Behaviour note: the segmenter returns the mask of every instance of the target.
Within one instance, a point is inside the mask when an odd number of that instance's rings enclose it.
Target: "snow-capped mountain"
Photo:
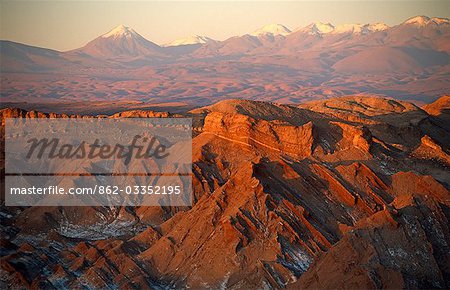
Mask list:
[[[305,97],[310,98],[354,94],[381,94],[393,92],[400,96],[421,100],[441,94],[448,94],[448,68],[450,64],[450,27],[448,19],[416,17],[389,28],[385,24],[351,25],[335,25],[327,23],[315,23],[285,36],[274,36],[270,34],[255,36],[247,34],[208,44],[161,47],[145,39],[132,29],[120,26],[100,36],[84,47],[71,52],[61,52],[0,40],[0,55],[2,72],[20,74],[24,76],[11,75],[6,83],[5,96],[10,100],[21,102],[26,98],[35,99],[44,103],[59,99],[65,101],[104,100],[143,100],[143,106],[152,102],[162,103],[170,100],[196,106],[217,98],[241,98],[273,100],[291,102]],[[50,88],[47,80],[51,75],[55,76],[55,88]],[[21,81],[30,73],[37,74],[25,85]],[[61,75],[68,77],[62,84],[67,86],[60,89]],[[30,87],[21,91],[16,88]]]
[[[417,16],[409,19],[402,23],[405,24],[413,25],[421,27],[431,24],[440,25],[448,25],[450,24],[450,20],[447,18],[441,18],[435,17],[431,18],[426,16]]]
[[[77,50],[78,51],[94,57],[112,59],[124,57],[153,56],[161,55],[161,47],[145,38],[131,28],[127,27],[123,25],[119,25],[110,31],[98,37],[90,42],[85,46]]]
[[[365,24],[362,29],[362,32],[363,34],[375,32],[382,31],[386,30],[390,28],[389,26],[383,23],[374,23],[372,24]]]
[[[204,44],[208,43],[215,42],[215,40],[206,36],[192,35],[194,36],[191,36],[173,41],[162,46],[168,47],[171,46],[193,45],[198,44]]]
[[[346,33],[357,34],[366,34],[378,31],[383,31],[390,27],[383,23],[365,24],[346,24],[334,25],[330,23],[316,22],[307,26],[296,29],[295,32],[299,32],[298,31],[306,33],[310,35],[340,34]]]
[[[291,30],[290,30],[286,27],[280,24],[268,24],[256,30],[249,35],[256,36],[268,35],[277,36],[286,36],[291,33]]]
[[[347,52],[351,49],[356,51],[362,44],[366,47],[372,47],[376,53],[368,52],[358,56],[358,63],[366,62],[370,58],[374,59],[369,67],[362,65],[365,69],[376,65],[397,63],[402,60],[398,67],[412,67],[404,64],[411,64],[415,67],[430,63],[435,64],[437,59],[446,65],[450,51],[448,37],[450,30],[450,20],[446,18],[432,18],[424,16],[416,16],[390,28],[385,23],[363,24],[343,24],[335,25],[325,22],[316,22],[292,31],[280,24],[271,24],[264,26],[250,34],[231,37],[223,41],[216,41],[208,37],[196,35],[174,41],[162,46],[156,44],[146,39],[130,27],[120,25],[96,38],[83,47],[67,52],[52,52],[41,54],[46,49],[39,49],[11,42],[2,42],[1,54],[3,63],[7,63],[11,71],[22,69],[34,70],[75,65],[93,67],[104,64],[106,60],[111,60],[115,63],[120,62],[134,65],[162,63],[167,60],[186,56],[197,58],[232,55],[236,57],[245,55],[257,59],[261,56],[270,57],[274,54],[288,56],[302,56],[307,58],[316,68],[320,66],[313,60],[317,51],[325,50],[329,47]],[[423,58],[422,62],[416,63],[417,54]],[[405,46],[410,50],[391,49]],[[334,67],[341,68],[350,66],[341,64]],[[386,48],[377,48],[382,43]],[[409,49],[418,46],[416,50]]]
[[[140,37],[140,36],[137,32],[130,28],[123,25],[119,25],[107,33],[106,33],[100,36],[103,38],[119,38],[123,37],[127,38]]]
[[[294,31],[298,32],[302,32],[306,33],[310,35],[320,35],[332,32],[335,28],[333,24],[328,23],[324,23],[319,21],[319,22],[312,23],[308,26],[299,28]]]
[[[383,23],[376,23],[374,24],[344,24],[335,26],[335,28],[329,33],[338,34],[342,33],[361,34],[367,34],[378,31],[382,31],[385,30],[389,28],[390,27]]]

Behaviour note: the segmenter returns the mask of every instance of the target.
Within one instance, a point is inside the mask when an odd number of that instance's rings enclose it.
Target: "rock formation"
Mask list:
[[[163,208],[157,207],[111,208],[92,207],[80,208],[19,208],[1,207],[2,243],[1,261],[2,283],[8,287],[55,288],[206,288],[222,289],[289,288],[345,288],[349,289],[410,288],[450,288],[449,173],[449,131],[441,125],[445,116],[433,114],[409,103],[379,98],[347,97],[293,106],[251,101],[229,100],[186,113],[194,119],[193,158],[193,179],[194,205],[188,208]],[[59,117],[63,116],[5,108],[0,113],[0,117]],[[111,117],[167,117],[171,114],[137,112],[124,112]]]

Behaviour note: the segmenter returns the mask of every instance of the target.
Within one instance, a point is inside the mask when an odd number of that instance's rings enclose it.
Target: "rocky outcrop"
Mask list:
[[[361,126],[355,126],[351,125],[341,122],[333,122],[331,123],[340,127],[342,131],[342,139],[339,143],[341,147],[345,149],[355,147],[360,149],[365,152],[369,153],[372,145],[372,136],[370,131],[367,127]]]
[[[139,110],[125,111],[108,116],[106,115],[88,116],[76,115],[72,114],[72,115],[52,113],[46,113],[38,111],[28,111],[17,108],[5,108],[0,110],[0,119],[2,122],[2,126],[4,126],[5,118],[63,118],[95,118],[93,117],[102,118],[165,118],[171,115],[167,112],[160,112]]]
[[[256,120],[248,116],[239,114],[226,114],[215,112],[211,112],[205,118],[203,132],[213,134],[217,137],[254,147],[262,147],[283,154],[287,154],[299,158],[310,156],[312,152],[313,140],[313,126],[312,121],[300,126],[294,126],[288,123],[274,121]]]
[[[348,97],[334,98],[326,100],[307,102],[309,103],[300,104],[299,107],[308,109],[314,111],[334,115],[349,121],[357,121],[359,116],[360,120],[367,119],[373,119],[373,117],[390,114],[403,114],[409,112],[420,110],[417,106],[407,102],[386,98],[362,96],[350,96]]]
[[[0,110],[0,119],[3,127],[5,124],[5,118],[60,118],[79,117],[81,116],[75,115],[70,116],[65,114],[45,113],[44,113],[37,111],[28,111],[17,108],[6,108]]]
[[[428,104],[422,107],[422,109],[426,111],[429,114],[435,116],[439,116],[445,114],[449,114],[450,110],[450,95],[446,95],[441,97],[434,102],[430,104]]]
[[[438,144],[429,136],[426,135],[421,138],[419,146],[411,153],[414,157],[418,158],[436,160],[443,163],[450,167],[450,155],[445,152],[442,147]]]
[[[114,114],[108,117],[113,118],[165,118],[170,117],[170,114],[167,112],[143,111],[145,110],[135,110],[131,111],[126,111]]]
[[[393,201],[394,209],[385,209],[360,222],[350,231],[327,253],[317,259],[300,279],[289,287],[293,289],[304,289],[308,288],[321,289],[337,288],[364,289],[425,289],[448,288],[449,284],[449,278],[448,262],[450,258],[448,241],[450,237],[448,222],[444,208],[450,204],[442,200],[430,200],[423,196],[414,198],[410,197],[410,202],[401,202],[397,199]]]

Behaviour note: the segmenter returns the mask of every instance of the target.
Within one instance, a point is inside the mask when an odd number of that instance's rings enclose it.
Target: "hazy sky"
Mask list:
[[[249,33],[266,24],[273,23],[280,23],[291,29],[306,25],[315,21],[330,22],[334,24],[353,23],[384,22],[389,25],[398,24],[411,16],[422,15],[450,18],[450,0],[404,1],[400,0],[388,1],[249,1],[215,1],[211,0],[199,1],[75,1],[42,1],[0,0],[0,38],[38,46],[62,50],[69,50],[83,46],[89,41],[121,24],[131,27],[147,39],[160,44],[195,34],[208,36],[218,40],[222,40],[234,35]]]

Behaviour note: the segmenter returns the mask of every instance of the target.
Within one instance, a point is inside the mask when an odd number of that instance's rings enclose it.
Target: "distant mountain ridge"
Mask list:
[[[79,81],[68,82],[62,92],[46,83],[29,82],[34,91],[24,91],[14,79],[3,88],[2,95],[8,101],[28,101],[38,96],[48,101],[64,99],[72,101],[87,100],[116,100],[125,98],[140,101],[176,102],[206,105],[224,98],[263,99],[267,101],[296,102],[303,98],[314,99],[356,94],[391,96],[424,102],[449,93],[450,41],[450,20],[446,18],[432,18],[425,16],[415,16],[398,25],[390,27],[382,23],[334,25],[329,23],[316,22],[301,28],[292,30],[280,24],[266,25],[249,34],[231,37],[222,41],[213,40],[205,36],[196,35],[161,46],[146,39],[131,28],[121,25],[91,41],[83,47],[65,52],[29,46],[9,41],[0,41],[2,73],[45,73],[57,76],[64,74],[88,79],[94,83],[90,87],[81,86]],[[97,86],[111,88],[110,78],[124,82],[113,91],[103,89],[98,93]]]
[[[351,33],[356,35],[363,34],[364,35],[396,28],[413,25],[418,28],[422,28],[430,25],[433,26],[449,28],[450,24],[450,19],[435,17],[431,18],[426,16],[416,16],[410,18],[398,25],[391,27],[383,23],[351,24],[346,24],[334,25],[330,23],[315,22],[303,27],[292,30],[281,24],[268,24],[250,33],[243,36],[234,36],[222,41],[217,41],[207,36],[194,35],[176,40],[163,45],[159,45],[146,39],[130,27],[123,25],[119,25],[108,32],[98,37],[82,47],[70,51],[81,51],[89,55],[98,56],[113,54],[114,55],[131,55],[131,56],[160,54],[163,47],[172,46],[178,46],[216,43],[226,43],[235,39],[250,36],[254,37],[271,36],[279,36],[285,38],[295,34],[306,33],[310,35],[322,36]]]
[[[391,28],[391,27],[383,23],[368,23],[364,24],[356,23],[347,23],[336,25],[319,21],[292,30],[281,24],[269,24],[261,27],[247,35],[256,36],[260,36],[266,34],[270,34],[276,36],[287,36],[290,34],[300,31],[307,32],[311,34],[326,34],[328,33],[335,34],[352,32],[357,34],[362,33],[368,33],[382,31]],[[130,27],[121,24],[99,37],[100,38],[109,38],[120,39],[124,37],[131,39],[138,39],[143,38],[148,42],[159,47],[196,44],[204,44],[215,40],[207,36],[201,35],[193,35],[175,40],[162,45],[159,45],[146,39]],[[422,16],[414,16],[395,26],[408,25],[424,26],[429,25],[450,25],[450,19],[446,18]],[[235,35],[223,41],[236,37]]]

